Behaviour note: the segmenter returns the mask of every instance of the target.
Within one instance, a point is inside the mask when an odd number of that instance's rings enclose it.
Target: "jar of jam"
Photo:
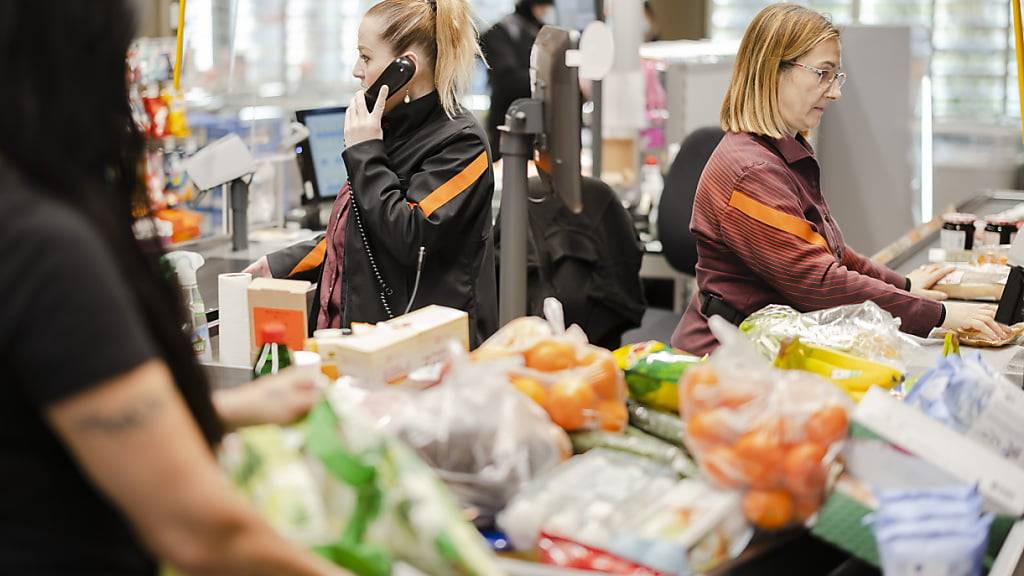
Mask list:
[[[986,223],[984,236],[986,245],[993,246],[1007,245],[1012,244],[1018,230],[1017,221],[1003,217],[995,216],[986,217]]]
[[[976,216],[972,214],[956,213],[947,213],[942,216],[943,224],[940,234],[941,248],[949,252],[969,250],[973,249]]]

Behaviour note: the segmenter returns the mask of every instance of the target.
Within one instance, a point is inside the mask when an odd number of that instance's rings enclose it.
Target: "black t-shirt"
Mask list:
[[[44,411],[50,405],[128,371],[156,355],[156,345],[140,319],[137,303],[107,246],[86,218],[40,193],[0,161],[0,212],[4,217],[0,235],[0,383],[0,574],[75,574],[118,575],[155,574],[155,560],[143,549],[125,519],[84,475],[44,419]]]

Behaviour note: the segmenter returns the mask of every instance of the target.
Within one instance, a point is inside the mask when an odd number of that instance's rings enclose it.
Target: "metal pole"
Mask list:
[[[232,250],[237,251],[248,250],[248,224],[247,213],[249,201],[249,185],[240,177],[231,182],[229,187],[232,236]]]
[[[529,223],[528,216],[528,192],[527,163],[533,152],[533,136],[541,131],[543,125],[542,104],[539,100],[521,99],[514,102],[507,111],[505,126],[501,127],[500,147],[502,154],[503,178],[501,201],[500,289],[499,304],[499,319],[501,326],[527,313],[527,256]]]
[[[597,179],[601,179],[603,156],[603,125],[602,121],[603,109],[603,81],[595,80],[592,84],[593,111],[591,125],[592,176]],[[595,0],[596,19],[604,22],[604,0]]]

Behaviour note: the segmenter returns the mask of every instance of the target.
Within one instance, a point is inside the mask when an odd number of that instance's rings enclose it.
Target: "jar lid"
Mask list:
[[[973,224],[977,218],[975,214],[961,213],[945,213],[942,217],[944,223],[959,224]]]

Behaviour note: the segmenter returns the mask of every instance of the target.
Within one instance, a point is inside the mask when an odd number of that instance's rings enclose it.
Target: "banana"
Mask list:
[[[804,343],[797,340],[783,344],[775,363],[777,367],[785,369],[798,369],[814,373],[832,381],[855,399],[859,399],[870,387],[876,385],[888,389],[902,381],[904,375],[894,368],[839,351]]]

